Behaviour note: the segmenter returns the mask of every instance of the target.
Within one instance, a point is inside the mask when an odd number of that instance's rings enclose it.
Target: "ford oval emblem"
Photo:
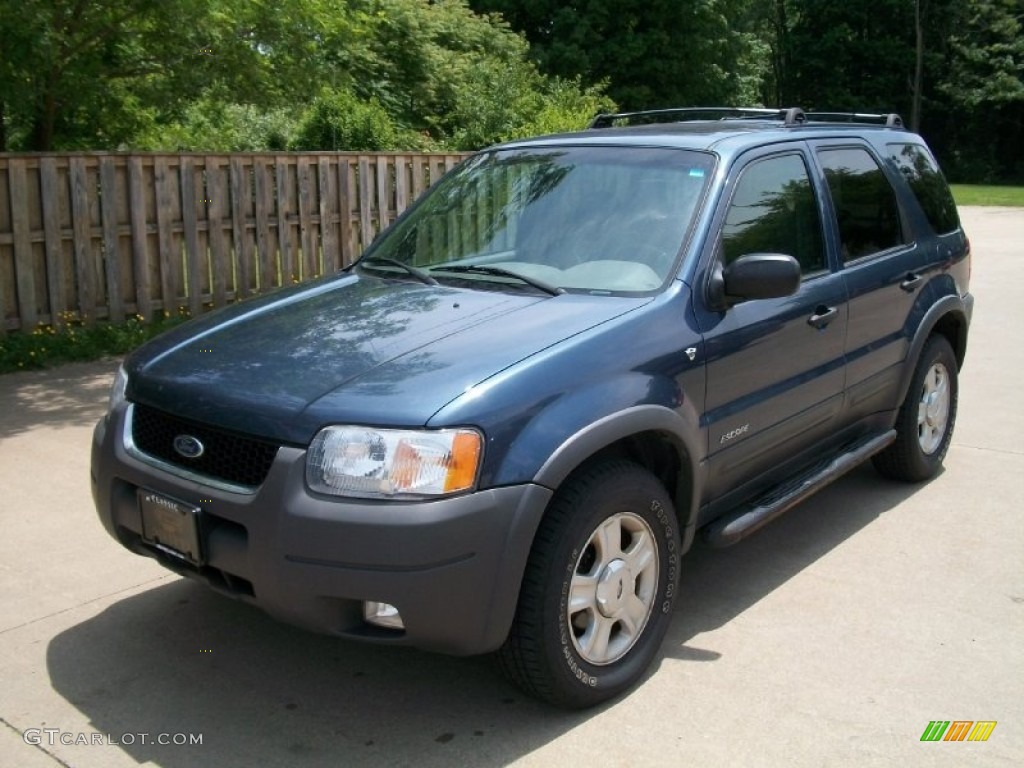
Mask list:
[[[173,441],[173,449],[180,455],[189,459],[195,459],[201,457],[205,451],[205,447],[199,439],[190,435],[177,435]]]

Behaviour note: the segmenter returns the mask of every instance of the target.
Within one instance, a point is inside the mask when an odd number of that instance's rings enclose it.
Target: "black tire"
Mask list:
[[[671,619],[674,598],[678,591],[680,539],[672,504],[663,486],[648,471],[624,460],[591,465],[570,478],[554,497],[539,529],[526,567],[517,610],[508,639],[497,656],[504,673],[527,693],[567,709],[589,707],[613,697],[638,682],[658,651]],[[570,595],[574,588],[577,594],[570,619]]]
[[[903,481],[918,482],[932,478],[939,470],[950,443],[957,413],[958,391],[958,371],[956,357],[948,340],[943,336],[935,334],[928,339],[918,360],[906,398],[899,411],[896,422],[897,440],[873,458],[874,467],[884,476]]]

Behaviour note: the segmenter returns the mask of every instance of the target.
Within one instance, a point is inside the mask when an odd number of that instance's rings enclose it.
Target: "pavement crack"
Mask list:
[[[1024,451],[1018,450],[971,445],[962,443],[953,443],[954,447],[970,449],[980,451],[1017,456],[1024,456]]]
[[[72,768],[72,766],[48,750],[40,743],[34,743],[35,739],[27,739],[25,732],[2,717],[0,715],[0,722],[9,729],[18,735],[24,743],[35,748],[46,755],[59,765],[65,768]]]
[[[68,607],[30,620],[17,625],[0,629],[0,635],[26,627],[83,607],[139,588],[147,585],[177,577],[173,573],[158,577],[96,597]]]

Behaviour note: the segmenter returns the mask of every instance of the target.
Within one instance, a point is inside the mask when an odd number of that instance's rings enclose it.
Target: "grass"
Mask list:
[[[955,184],[951,187],[957,205],[988,206],[1011,206],[1024,207],[1024,187],[1015,186],[959,185]]]
[[[41,324],[30,331],[14,331],[0,338],[0,374],[24,370],[40,369],[68,362],[94,360],[110,355],[124,355],[149,339],[188,318],[187,311],[179,310],[178,314],[159,317],[150,322],[139,316],[133,316],[122,324],[99,322],[92,325],[84,325],[71,313],[65,313],[59,326]]]

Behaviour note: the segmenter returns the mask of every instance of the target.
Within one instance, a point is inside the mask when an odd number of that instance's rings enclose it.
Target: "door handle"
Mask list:
[[[819,330],[825,328],[838,314],[837,308],[820,305],[815,310],[815,314],[809,317],[807,321],[809,325]]]
[[[922,279],[920,275],[911,272],[907,274],[904,280],[900,284],[901,289],[909,293],[914,291],[919,285]]]

